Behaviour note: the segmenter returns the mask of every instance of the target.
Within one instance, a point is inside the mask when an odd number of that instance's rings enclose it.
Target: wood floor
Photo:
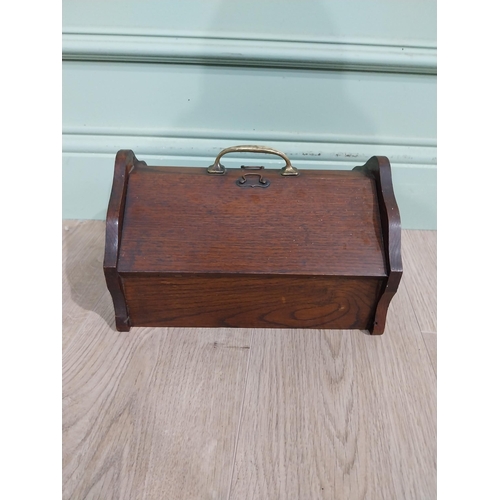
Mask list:
[[[157,499],[162,500],[207,499],[304,500],[327,499],[422,500],[436,498],[436,232],[426,231],[403,231],[403,282],[389,309],[386,333],[373,337],[359,331],[137,328],[126,334],[114,331],[112,303],[103,278],[104,223],[100,221],[63,221],[63,498],[69,500],[94,499]]]

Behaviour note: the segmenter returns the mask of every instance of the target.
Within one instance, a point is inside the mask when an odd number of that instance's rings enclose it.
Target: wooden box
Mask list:
[[[238,146],[222,151],[209,168],[181,167],[152,167],[137,159],[132,151],[122,150],[117,153],[111,195],[107,214],[104,274],[114,304],[117,330],[126,332],[133,326],[141,326],[366,329],[375,334],[383,333],[389,304],[398,287],[402,274],[400,217],[393,191],[389,160],[385,157],[372,157],[365,165],[351,170],[296,170],[282,152],[259,146]],[[283,158],[285,167],[275,170],[257,166],[245,166],[240,169],[225,169],[220,162],[222,155],[230,152],[263,152],[277,154]]]

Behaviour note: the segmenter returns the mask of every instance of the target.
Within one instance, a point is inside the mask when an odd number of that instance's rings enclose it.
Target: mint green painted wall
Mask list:
[[[285,151],[299,168],[353,168],[375,154],[387,155],[392,163],[396,195],[401,209],[404,228],[436,228],[436,6],[434,2],[279,1],[267,2],[217,1],[126,1],[91,2],[64,0],[63,5],[63,218],[104,218],[111,183],[114,155],[118,149],[129,148],[150,164],[205,166],[226,146],[244,143],[266,144]],[[239,167],[244,157],[237,157],[226,162]],[[278,166],[271,159],[268,166]]]

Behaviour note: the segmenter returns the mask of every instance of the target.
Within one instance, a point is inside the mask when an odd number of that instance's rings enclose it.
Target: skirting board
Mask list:
[[[378,146],[369,148],[365,147],[374,151],[368,155],[354,153],[350,156],[339,157],[335,160],[321,160],[319,156],[304,155],[303,159],[290,154],[294,165],[300,169],[351,169],[355,166],[363,164],[369,156],[380,154],[388,156],[391,161],[395,194],[400,209],[403,229],[436,229],[437,182],[436,165],[425,163],[405,163],[403,159],[398,162],[391,156],[391,152]],[[112,182],[115,153],[70,152],[65,151],[62,158],[63,190],[63,219],[91,219],[104,220]],[[208,166],[213,162],[214,156],[209,154],[205,156],[199,155],[145,154],[135,148],[136,156],[150,165],[194,166]],[[238,168],[241,164],[251,161],[255,164],[256,158],[240,156],[226,158],[223,163],[228,167]],[[256,160],[270,168],[279,168],[276,160],[263,161],[261,156]],[[122,148],[130,148],[130,144],[123,144]]]

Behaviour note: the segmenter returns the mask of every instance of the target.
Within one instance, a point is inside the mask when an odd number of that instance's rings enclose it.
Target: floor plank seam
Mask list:
[[[424,342],[425,346],[430,362],[431,360],[431,365],[437,379],[437,372],[432,361],[432,356],[430,352],[426,342],[425,343],[425,339]],[[422,339],[423,339],[423,335],[422,335]],[[422,331],[421,333],[422,334]]]
[[[415,308],[410,291],[407,286],[406,283],[402,283],[407,293],[411,307],[415,317],[417,325],[418,325],[419,329],[421,332],[423,331],[422,326],[422,322],[419,317]]]
[[[434,335],[438,336],[436,332],[431,332],[421,331],[421,335],[423,340],[430,360],[431,360],[431,364],[437,379],[437,370],[433,356],[430,350],[429,349],[428,343],[425,341],[424,334]]]
[[[246,396],[250,362],[253,350],[255,330],[253,328],[252,331],[250,341],[250,347],[247,362],[242,402],[241,405],[239,418],[234,447],[232,468],[229,480],[227,500],[230,500],[231,492],[236,460],[239,439],[242,419]]]
[[[420,328],[420,324],[418,320],[418,316],[416,312],[413,304],[411,298],[411,296],[405,283],[403,282],[402,281],[402,286],[403,286],[406,293],[412,310],[417,324],[419,326],[419,330],[423,345],[425,346],[426,354],[427,352],[428,359],[431,365],[432,369],[437,377],[437,373],[434,367],[431,354],[426,343],[423,335],[425,332]]]
[[[402,254],[404,266],[406,270],[404,280],[406,287],[413,302],[412,305],[420,311],[417,320],[421,331],[436,331],[436,299],[435,295],[436,285],[436,245],[437,231],[420,231],[404,230],[402,236]]]
[[[421,328],[417,312],[416,312],[412,299],[411,295],[405,282],[403,281],[402,280],[401,284],[405,291],[407,295],[409,304],[410,304],[412,312],[413,312],[416,323],[419,327],[419,331],[422,332],[422,328]]]

